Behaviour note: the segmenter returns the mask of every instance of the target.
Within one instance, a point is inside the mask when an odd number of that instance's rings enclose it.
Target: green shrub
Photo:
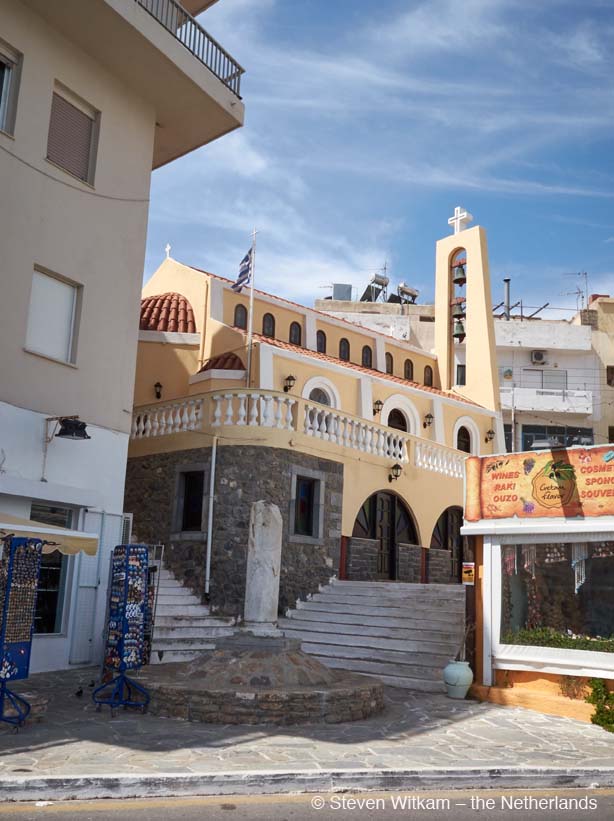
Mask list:
[[[591,689],[591,693],[585,698],[587,702],[595,705],[595,711],[591,718],[591,722],[602,727],[609,732],[614,732],[614,693],[609,691],[607,687],[606,682],[602,679],[593,678],[589,680],[589,685]]]
[[[506,632],[502,638],[502,643],[509,644],[554,647],[568,649],[585,650],[596,652],[607,652],[614,653],[614,637],[594,639],[582,636],[572,636],[547,627],[524,629]]]

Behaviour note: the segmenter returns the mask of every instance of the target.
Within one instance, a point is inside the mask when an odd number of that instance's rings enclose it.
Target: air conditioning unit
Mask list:
[[[546,351],[542,350],[531,350],[531,363],[537,365],[542,365],[546,364]]]

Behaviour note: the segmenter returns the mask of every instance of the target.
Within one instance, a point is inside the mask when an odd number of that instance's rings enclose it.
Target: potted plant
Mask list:
[[[474,625],[467,625],[463,637],[459,650],[454,659],[450,661],[444,669],[443,674],[444,683],[446,687],[448,697],[456,699],[464,699],[473,681],[473,673],[466,659],[466,643],[469,636],[473,631]]]

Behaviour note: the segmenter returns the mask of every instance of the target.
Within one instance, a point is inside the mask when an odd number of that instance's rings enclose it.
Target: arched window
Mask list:
[[[424,386],[433,386],[433,372],[432,367],[427,365],[424,369]]]
[[[371,346],[365,345],[362,350],[362,366],[368,368],[372,368],[372,358],[373,356]]]
[[[404,378],[409,381],[413,381],[414,377],[414,372],[413,363],[411,359],[406,359],[404,365]]]
[[[403,412],[398,409],[394,409],[390,411],[388,418],[387,425],[392,428],[402,431],[407,432],[408,428],[407,421]]]
[[[246,330],[247,328],[247,310],[243,304],[237,304],[234,311],[234,326],[241,329]]]
[[[273,315],[269,313],[265,313],[263,317],[262,326],[262,332],[265,337],[275,338],[275,319]]]
[[[339,344],[339,358],[344,361],[350,361],[350,345],[348,339],[342,338]]]
[[[289,337],[290,343],[296,345],[300,346],[302,343],[302,329],[300,324],[296,322],[292,322],[290,326]]]
[[[317,348],[317,352],[322,353],[326,353],[326,334],[321,330],[317,332],[316,338]]]
[[[468,453],[471,453],[471,435],[469,431],[466,427],[462,426],[458,429],[457,436],[457,441],[456,445],[458,450]]]
[[[309,400],[324,405],[331,406],[331,399],[327,392],[320,388],[315,388],[311,390],[309,396]]]
[[[387,374],[393,374],[394,364],[393,357],[391,353],[387,352],[385,355],[385,368]]]

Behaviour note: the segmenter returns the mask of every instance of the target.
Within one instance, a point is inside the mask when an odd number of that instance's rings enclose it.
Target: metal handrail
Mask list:
[[[218,42],[175,0],[134,0],[137,4],[143,8],[154,18],[198,59],[240,99],[240,86],[241,76],[246,72],[237,61],[232,58]]]

